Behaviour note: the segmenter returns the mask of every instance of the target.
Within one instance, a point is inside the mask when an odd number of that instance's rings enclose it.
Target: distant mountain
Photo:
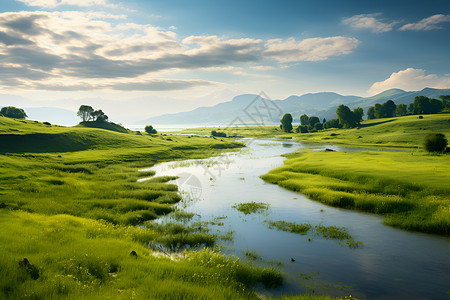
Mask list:
[[[426,88],[420,91],[406,91],[399,89],[391,89],[370,97],[346,96],[331,92],[310,93],[299,96],[294,95],[282,100],[264,100],[271,105],[280,109],[276,116],[272,116],[272,121],[266,124],[279,124],[280,115],[287,113],[291,113],[294,119],[294,122],[298,122],[300,115],[304,114],[318,116],[321,121],[324,117],[328,120],[336,117],[335,111],[340,104],[344,104],[352,108],[361,107],[366,111],[368,107],[372,106],[377,103],[383,103],[388,100],[392,100],[397,104],[408,104],[414,101],[414,97],[422,95],[432,98],[437,98],[441,95],[450,95],[450,89],[440,89]],[[234,97],[231,101],[225,102],[209,107],[201,107],[190,111],[173,114],[165,114],[144,120],[139,124],[203,124],[226,125],[237,118],[244,123],[249,124],[255,122],[245,112],[258,95],[252,94],[245,94]]]
[[[77,113],[73,111],[59,108],[49,107],[32,107],[26,108],[25,106],[24,111],[28,114],[28,119],[33,120],[44,122],[49,122],[53,124],[64,125],[70,126],[78,124],[81,120],[77,117]]]

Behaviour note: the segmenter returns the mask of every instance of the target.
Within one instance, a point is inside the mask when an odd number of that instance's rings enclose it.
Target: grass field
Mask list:
[[[168,184],[169,177],[153,177],[153,172],[137,172],[141,169],[162,161],[205,157],[240,148],[241,144],[228,140],[197,137],[140,134],[136,132],[123,133],[90,128],[53,126],[33,121],[17,120],[0,117],[0,253],[0,299],[195,299],[257,299],[252,287],[259,282],[269,288],[283,283],[281,273],[273,269],[251,267],[235,257],[227,257],[206,249],[172,254],[151,250],[147,244],[158,245],[158,249],[178,249],[180,245],[214,245],[215,235],[178,225],[136,227],[174,210],[172,205],[180,200],[176,186]],[[33,266],[20,266],[19,261],[26,257]],[[136,181],[143,176],[154,178],[143,182]],[[129,255],[134,250],[137,256]]]
[[[306,151],[289,155],[283,166],[272,170],[267,174],[260,177],[264,180],[281,186],[287,189],[301,193],[312,199],[328,205],[364,211],[386,216],[384,223],[405,229],[446,235],[450,235],[450,155],[432,155],[420,152],[413,155],[409,152],[391,152],[369,151],[354,153],[319,151]]]

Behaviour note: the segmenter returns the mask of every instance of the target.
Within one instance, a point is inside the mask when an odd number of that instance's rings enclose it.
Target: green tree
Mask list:
[[[359,107],[358,107],[353,110],[354,122],[359,126],[363,119],[364,113],[363,109]]]
[[[395,117],[396,105],[393,100],[389,100],[383,104],[382,105],[382,118],[386,118]]]
[[[92,114],[94,111],[94,110],[91,106],[85,105],[81,105],[77,113],[78,117],[80,117],[81,118],[83,122],[90,121],[92,118],[93,120]]]
[[[445,151],[448,144],[448,142],[444,134],[440,133],[430,133],[425,136],[424,145],[425,149],[429,152],[443,152]]]
[[[320,123],[315,123],[314,125],[314,129],[318,131],[319,130],[323,130],[323,124],[319,122]]]
[[[4,107],[0,110],[0,114],[4,116],[9,118],[24,119],[28,117],[24,110],[20,108],[17,108],[13,106],[7,106],[9,107]]]
[[[369,120],[377,118],[375,116],[375,111],[374,107],[369,107],[369,109],[367,111],[367,119]]]
[[[345,128],[352,128],[356,126],[355,118],[353,113],[348,106],[342,104],[337,108],[336,113],[337,117],[338,115],[339,123]]]
[[[343,127],[339,124],[339,120],[337,119],[330,119],[332,120],[328,121],[324,124],[324,128],[328,129],[329,128],[339,128]]]
[[[424,114],[429,113],[430,109],[430,100],[428,97],[422,96],[416,96],[414,99],[413,105],[414,109],[414,114]]]
[[[429,107],[429,113],[433,114],[438,113],[444,108],[443,105],[442,101],[441,101],[437,99],[430,99],[429,102],[430,102]]]
[[[296,129],[296,133],[306,133],[310,132],[308,130],[308,126],[306,125],[299,125]]]
[[[152,125],[149,125],[145,126],[145,131],[149,134],[156,134],[157,132],[153,127]]]
[[[374,106],[374,112],[375,118],[382,118],[382,113],[383,115],[382,109],[382,105],[378,103],[377,102]]]
[[[315,116],[311,116],[309,119],[309,127],[311,128],[315,128],[315,124],[318,123],[320,123],[320,119],[319,118]]]
[[[305,114],[304,114],[300,116],[300,124],[303,125],[309,125],[309,117]]]
[[[91,117],[94,121],[101,122],[107,122],[108,118],[108,116],[101,110],[96,110],[91,113]]]
[[[293,126],[292,128],[292,123],[293,119],[291,114],[286,112],[280,121],[281,122],[282,130],[288,133],[292,132]]]
[[[400,105],[397,105],[395,114],[397,115],[395,116],[405,116],[407,113],[407,106],[404,104],[399,104]]]
[[[439,98],[441,99],[443,104],[443,108],[450,108],[450,95],[440,95]]]

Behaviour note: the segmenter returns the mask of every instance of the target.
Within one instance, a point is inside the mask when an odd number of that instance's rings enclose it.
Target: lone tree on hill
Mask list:
[[[348,106],[342,104],[337,108],[336,113],[337,117],[338,115],[339,123],[345,128],[352,128],[356,126],[355,118],[353,113]]]
[[[9,107],[4,107],[0,110],[0,114],[4,116],[9,118],[24,119],[28,117],[24,110],[20,108],[18,108],[11,106],[7,106]]]
[[[292,130],[293,129],[292,124],[293,119],[291,114],[290,113],[286,113],[282,118],[280,121],[281,123],[281,129],[285,132],[290,133]]]
[[[152,125],[148,125],[146,126],[145,127],[145,131],[149,134],[155,134],[157,133],[156,129],[154,129]]]

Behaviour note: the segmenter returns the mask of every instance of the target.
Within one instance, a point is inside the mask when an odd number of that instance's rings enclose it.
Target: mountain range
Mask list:
[[[283,99],[269,100],[265,94],[258,95],[254,94],[245,94],[234,97],[231,101],[222,102],[213,106],[201,107],[189,111],[152,117],[135,123],[137,125],[170,125],[191,124],[208,125],[251,124],[259,123],[272,124],[279,124],[279,121],[284,113],[291,113],[295,123],[298,123],[300,115],[305,114],[328,120],[336,118],[336,108],[341,104],[345,104],[351,108],[360,107],[365,110],[377,103],[383,103],[391,99],[397,104],[408,104],[414,101],[415,97],[421,95],[431,98],[437,98],[441,95],[450,95],[450,89],[442,89],[426,88],[420,91],[406,91],[399,89],[391,89],[370,97],[350,96],[345,96],[332,92],[310,93],[298,96],[293,95]],[[80,121],[75,111],[53,107],[26,107],[31,103],[29,99],[19,96],[0,94],[0,107],[10,105],[23,108],[31,120],[47,121],[53,124],[66,125],[76,125]]]
[[[406,91],[399,89],[391,89],[370,97],[346,96],[331,92],[310,93],[299,96],[294,95],[282,100],[269,100],[265,95],[247,94],[236,96],[232,100],[208,107],[200,107],[190,111],[173,114],[166,114],[150,118],[138,123],[143,124],[215,124],[227,125],[236,120],[241,123],[247,124],[262,123],[257,121],[249,111],[259,110],[260,113],[264,112],[264,105],[268,106],[272,109],[272,113],[266,124],[278,124],[281,117],[284,113],[291,113],[295,122],[298,122],[300,115],[304,114],[318,116],[321,120],[324,118],[328,120],[336,118],[335,111],[340,104],[345,104],[351,108],[360,107],[367,111],[367,109],[377,103],[383,103],[388,100],[392,100],[397,104],[408,104],[414,101],[415,97],[421,95],[431,98],[437,98],[441,95],[446,95],[450,94],[450,89],[442,89],[426,88],[420,91]]]

